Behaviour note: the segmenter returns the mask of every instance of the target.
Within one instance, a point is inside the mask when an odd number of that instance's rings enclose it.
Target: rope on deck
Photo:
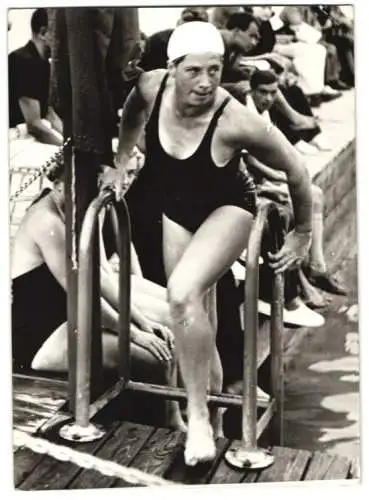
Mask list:
[[[13,446],[21,447],[25,447],[38,454],[48,455],[57,460],[71,463],[79,467],[96,471],[105,476],[112,476],[121,479],[127,483],[144,486],[157,486],[174,485],[175,483],[131,467],[127,467],[101,458],[60,445],[55,444],[41,438],[31,436],[24,432],[13,429]]]

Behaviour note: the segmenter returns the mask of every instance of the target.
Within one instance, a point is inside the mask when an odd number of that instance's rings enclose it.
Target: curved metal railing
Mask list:
[[[119,362],[121,383],[119,389],[129,382],[130,363],[130,271],[131,265],[130,240],[130,221],[128,209],[125,200],[114,203],[114,192],[106,190],[102,192],[90,205],[86,212],[81,230],[79,248],[78,300],[77,343],[76,366],[69,369],[76,369],[75,414],[75,423],[71,426],[65,426],[61,431],[62,438],[71,439],[88,440],[88,434],[97,437],[101,434],[96,433],[90,423],[90,418],[102,405],[97,402],[95,411],[91,413],[90,402],[91,389],[90,385],[92,330],[93,313],[92,309],[93,273],[93,247],[95,243],[95,236],[98,225],[98,217],[101,210],[111,204],[112,222],[120,260],[119,275]],[[105,404],[115,395],[114,390],[110,397],[102,398]],[[99,340],[101,346],[101,333]]]
[[[221,406],[242,406],[242,438],[240,447],[227,451],[226,458],[235,467],[262,468],[272,463],[273,459],[266,451],[257,449],[257,440],[275,415],[277,419],[278,429],[280,437],[282,432],[283,394],[283,374],[282,351],[284,283],[283,275],[273,275],[270,341],[272,399],[268,404],[257,400],[257,359],[258,333],[259,261],[264,231],[268,225],[272,242],[270,251],[277,252],[283,243],[284,223],[276,205],[269,201],[260,203],[247,244],[244,320],[244,349],[243,396],[237,396],[226,394],[208,394],[208,402]],[[111,204],[111,216],[120,260],[119,281],[119,357],[120,383],[96,404],[95,413],[123,389],[155,394],[166,398],[180,401],[186,400],[186,393],[184,389],[130,381],[130,281],[131,253],[130,220],[127,206],[124,200],[114,204],[114,192],[104,191],[92,202],[86,213],[81,232],[79,256],[78,339],[77,346],[75,424],[60,433],[66,439],[91,440],[102,436],[101,432],[96,432],[96,426],[91,426],[90,384],[92,313],[92,250],[99,212],[106,206]],[[263,416],[257,421],[257,407],[266,408]]]

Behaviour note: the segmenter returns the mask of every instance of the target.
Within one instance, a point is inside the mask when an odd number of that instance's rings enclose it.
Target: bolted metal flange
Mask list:
[[[72,424],[67,424],[60,429],[59,434],[61,438],[70,441],[83,443],[84,442],[91,442],[97,440],[101,438],[105,435],[106,431],[100,426],[89,423],[88,427],[83,427],[74,423]]]
[[[270,466],[274,463],[274,458],[272,454],[267,450],[262,449],[258,448],[254,449],[247,449],[241,446],[236,448],[232,448],[227,451],[225,455],[225,459],[229,465],[235,468],[240,469],[247,469],[251,470],[260,469],[258,470],[264,469]]]

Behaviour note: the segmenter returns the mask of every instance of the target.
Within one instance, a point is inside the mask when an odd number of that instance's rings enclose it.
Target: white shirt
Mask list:
[[[271,123],[271,120],[270,115],[268,110],[266,110],[262,113],[260,113],[257,109],[254,101],[251,95],[249,94],[248,93],[246,99],[246,103],[247,109],[249,109],[253,114],[257,114],[262,117],[269,123]]]

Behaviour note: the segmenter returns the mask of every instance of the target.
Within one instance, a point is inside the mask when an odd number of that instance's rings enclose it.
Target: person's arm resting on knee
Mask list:
[[[40,142],[60,146],[63,144],[63,138],[62,134],[53,128],[50,122],[50,128],[42,121],[41,116],[40,104],[38,100],[27,97],[21,97],[19,100],[19,104],[29,132],[32,135]]]

